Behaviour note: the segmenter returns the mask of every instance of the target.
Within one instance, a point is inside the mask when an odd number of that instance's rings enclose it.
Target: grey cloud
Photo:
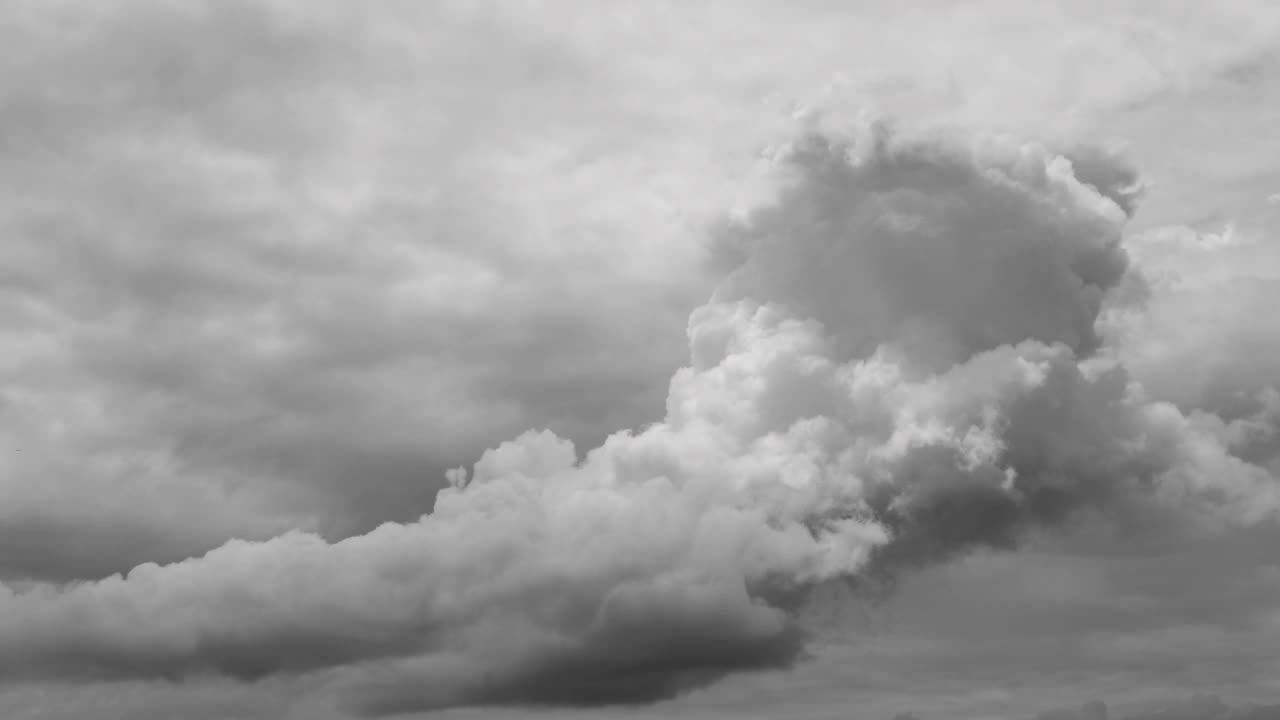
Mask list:
[[[1078,146],[1067,150],[1062,154],[1071,161],[1073,173],[1079,180],[1116,204],[1131,218],[1136,212],[1145,190],[1137,169],[1119,153],[1095,146]]]
[[[1265,522],[1277,503],[1275,477],[1234,455],[1213,431],[1170,405],[1148,401],[1111,357],[1095,355],[1094,319],[1127,265],[1118,243],[1125,213],[1100,190],[1074,177],[1069,162],[1037,145],[980,145],[973,150],[872,135],[869,147],[808,137],[781,168],[793,182],[744,226],[750,258],[689,321],[690,364],[671,377],[665,419],[637,431],[616,433],[585,454],[553,432],[529,432],[485,452],[470,471],[456,470],[429,515],[335,542],[307,532],[227,544],[201,557],[66,587],[37,584],[7,591],[0,601],[0,668],[25,677],[176,677],[213,672],[249,680],[342,666],[369,671],[346,695],[358,710],[373,714],[463,704],[595,705],[653,701],[745,669],[789,666],[807,647],[800,607],[811,588],[959,558],[982,546],[1011,547],[1037,527],[1058,525],[1085,507],[1159,506],[1189,522],[1203,514],[1229,524]],[[368,407],[349,401],[341,419],[389,429]],[[340,324],[339,336],[381,337],[388,327]],[[340,364],[330,376],[342,390],[359,370]]]
[[[212,679],[201,679],[188,683],[156,682],[110,682],[71,684],[51,684],[37,683],[6,687],[0,691],[0,713],[12,720],[80,720],[86,718],[97,720],[280,720],[284,718],[308,718],[312,720],[337,720],[345,716],[321,703],[312,702],[301,697],[318,691],[316,682],[268,682],[250,685]]]
[[[1080,353],[1095,349],[1099,341],[1093,327],[1104,293],[1120,281],[1128,261],[1120,243],[1121,224],[1109,214],[1109,197],[1064,201],[1072,209],[1051,220],[1049,207],[1060,201],[1053,193],[1081,192],[1056,181],[1072,171],[1065,158],[1046,165],[1038,158],[1019,166],[1016,148],[992,147],[991,152],[1013,156],[1001,159],[1003,178],[991,179],[976,156],[986,148],[958,149],[946,143],[899,141],[887,128],[876,126],[865,141],[853,145],[818,134],[804,138],[784,161],[795,178],[777,201],[731,229],[732,244],[749,248],[750,259],[722,285],[718,297],[725,300],[748,297],[782,303],[801,315],[814,318],[840,339],[847,357],[863,357],[883,341],[904,346],[908,355],[936,372],[981,351],[1026,340],[1063,343]],[[845,156],[859,154],[857,163]]]
[[[537,420],[592,445],[610,428],[634,424],[661,411],[661,389],[681,355],[680,329],[705,280],[673,271],[658,288],[622,258],[588,276],[573,270],[600,250],[570,236],[615,231],[618,218],[546,208],[499,161],[522,154],[519,136],[507,131],[503,102],[522,105],[523,131],[551,124],[570,134],[557,95],[597,82],[572,52],[479,15],[401,5],[379,14],[354,13],[340,3],[192,3],[142,2],[119,7],[79,3],[15,8],[0,24],[5,56],[0,185],[7,242],[0,254],[0,335],[9,357],[0,398],[0,433],[9,437],[0,486],[30,500],[0,511],[0,569],[11,577],[98,578],[144,563],[198,555],[232,537],[264,539],[293,528],[315,529],[334,539],[430,511],[444,471]],[[464,37],[495,37],[489,74],[468,85],[451,82],[450,63],[470,46]],[[563,249],[530,251],[534,224],[564,237]],[[197,516],[155,522],[139,515],[163,498],[166,513],[198,507]],[[404,45],[391,30],[402,22],[421,29],[429,39]],[[99,496],[115,496],[126,509],[87,514]],[[589,202],[550,198],[580,211]],[[591,190],[617,205],[598,181]]]
[[[915,687],[933,694],[972,695],[978,687],[1001,690],[1000,706],[983,706],[975,697],[965,712],[948,713],[940,703],[901,703],[925,719],[983,714],[1017,718],[1055,698],[1095,694],[1125,710],[1136,703],[1196,689],[1267,698],[1274,672],[1277,629],[1275,614],[1280,592],[1273,549],[1280,535],[1275,523],[1222,532],[1188,524],[1185,517],[1144,518],[1129,508],[1120,523],[1088,513],[1066,528],[1031,535],[1018,553],[980,552],[946,565],[927,568],[900,579],[893,597],[877,599],[867,630],[859,630],[841,666],[868,680],[877,695],[892,689],[908,698]]]
[[[1231,420],[1255,413],[1266,400],[1262,397],[1278,380],[1274,366],[1265,362],[1277,334],[1272,314],[1267,312],[1270,294],[1280,283],[1280,246],[1271,228],[1228,225],[1214,232],[1178,227],[1149,229],[1128,242],[1149,288],[1140,307],[1107,319],[1107,332],[1113,335],[1119,355],[1152,396],[1190,408],[1202,408]]]
[[[660,415],[660,388],[684,351],[672,340],[703,279],[639,257],[670,251],[662,207],[632,182],[632,167],[711,158],[665,137],[651,145],[574,128],[575,118],[621,102],[628,132],[648,83],[681,83],[699,97],[713,80],[665,48],[617,73],[597,72],[580,46],[543,37],[540,22],[516,34],[471,5],[386,4],[385,16],[322,3],[194,3],[23,5],[2,20],[7,95],[0,107],[0,200],[4,201],[0,335],[6,355],[0,404],[0,573],[25,579],[0,586],[0,666],[10,678],[200,678],[209,672],[265,683],[312,671],[371,672],[348,697],[367,713],[462,704],[591,704],[651,701],[748,669],[790,666],[807,647],[796,609],[813,587],[957,559],[982,546],[1008,547],[1097,505],[1128,523],[1155,497],[1180,527],[1208,508],[1230,523],[1264,520],[1276,503],[1275,421],[1262,390],[1271,383],[1266,327],[1231,324],[1221,344],[1187,331],[1181,312],[1213,303],[1165,302],[1158,282],[1136,316],[1163,318],[1156,333],[1098,326],[1106,300],[1141,284],[1119,240],[1137,199],[1132,170],[1104,152],[1003,145],[979,150],[884,136],[859,145],[814,135],[794,147],[783,170],[795,184],[723,238],[722,265],[739,266],[715,301],[689,318],[692,363],[673,377],[665,419],[638,432],[602,435]],[[1236,658],[1259,652],[1260,594],[1224,580],[1218,591],[1252,613],[1242,629],[1204,631],[1216,609],[1202,588],[1168,612],[1192,631],[1137,622],[1131,607],[1107,616],[1141,629],[1138,638],[1081,648],[1078,658],[1135,658],[1160,643]],[[441,472],[536,421],[555,433],[523,435],[486,453],[466,481],[437,495]],[[684,124],[725,101],[711,92],[705,104],[665,103],[644,121]],[[1179,396],[1181,369],[1219,367],[1231,381]],[[479,47],[492,60],[457,83],[459,47]],[[691,46],[704,48],[714,14],[681,29]],[[1168,580],[1142,587],[1134,606],[1150,612]],[[1050,83],[1031,65],[1009,97]],[[1190,338],[1174,359],[1147,352],[1173,337]],[[779,78],[755,74],[737,88],[750,96]],[[833,31],[821,45],[879,47]],[[1026,42],[1063,34],[1055,17]],[[673,192],[704,193],[694,171]],[[617,22],[629,34],[650,36],[653,24]],[[1241,302],[1230,313],[1257,317],[1258,303]],[[944,26],[946,37],[991,39]],[[641,148],[621,160],[601,148]],[[1239,261],[1267,268],[1262,252]],[[543,147],[542,134],[573,147]]]
[[[1036,716],[1036,720],[1108,720],[1109,715],[1107,706],[1103,701],[1095,700],[1086,703],[1078,709],[1064,709],[1048,711],[1040,713]]]
[[[872,506],[894,534],[895,539],[874,553],[871,572],[888,579],[904,568],[948,559],[976,547],[1013,549],[1026,531],[1063,524],[1082,508],[1105,506],[1148,484],[1161,468],[1162,459],[1130,451],[1144,430],[1118,400],[1123,394],[1127,377],[1115,371],[1087,380],[1069,357],[1054,358],[1043,386],[1046,391],[1017,398],[1005,411],[1005,466],[1015,492],[1001,485],[956,482],[953,469],[963,460],[941,447],[942,456],[918,453],[896,470],[894,482]]]
[[[1123,720],[1272,720],[1280,717],[1280,705],[1256,704],[1243,704],[1230,705],[1217,695],[1198,695],[1159,709],[1144,712],[1120,715]],[[1106,704],[1096,700],[1085,704],[1080,710],[1061,710],[1042,713],[1037,716],[1037,720],[1107,720],[1108,716]]]
[[[486,706],[585,707],[647,704],[713,683],[732,673],[788,667],[803,657],[805,637],[798,627],[790,626],[783,632],[758,634],[743,631],[738,619],[711,605],[696,609],[681,607],[638,607],[572,646],[545,651],[531,658],[484,668],[438,669],[428,663],[410,664],[356,684],[346,694],[346,706],[361,716],[383,716],[470,705]]]
[[[1120,243],[1120,218],[1132,214],[1137,175],[1119,157],[1080,148],[1070,158],[1023,164],[1031,150],[994,148],[991,153],[1007,160],[998,179],[980,161],[981,153],[943,144],[901,141],[878,125],[860,147],[819,135],[803,138],[784,164],[795,176],[777,202],[730,229],[732,245],[750,249],[750,257],[727,281],[716,297],[775,301],[818,319],[842,343],[838,351],[858,357],[884,342],[897,347],[910,365],[937,372],[974,358],[946,377],[958,387],[977,387],[1000,374],[1001,357],[1027,351],[1005,345],[1026,340],[1064,343],[1075,352],[1053,358],[1041,391],[1016,399],[1004,410],[1005,466],[1016,476],[1017,494],[989,482],[957,483],[958,449],[945,443],[910,455],[871,502],[874,513],[892,530],[894,541],[873,551],[873,574],[890,576],[903,566],[934,562],[977,545],[1011,548],[1026,528],[1063,522],[1078,507],[1103,503],[1135,482],[1149,482],[1162,461],[1128,451],[1145,430],[1118,401],[1126,392],[1127,375],[1122,367],[1087,379],[1076,366],[1076,356],[1091,353],[1100,342],[1094,331],[1104,293],[1118,286],[1129,263]],[[1073,192],[1082,194],[1051,215],[1042,203]],[[1084,186],[1053,187],[1064,172]]]

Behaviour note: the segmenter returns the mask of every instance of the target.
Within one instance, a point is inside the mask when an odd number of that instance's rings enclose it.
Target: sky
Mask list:
[[[17,720],[99,718],[880,718],[961,719],[1097,717],[1099,699],[1116,718],[1271,718],[1280,696],[1280,139],[1280,6],[1272,0],[718,0],[676,1],[0,0],[0,674],[0,716]]]

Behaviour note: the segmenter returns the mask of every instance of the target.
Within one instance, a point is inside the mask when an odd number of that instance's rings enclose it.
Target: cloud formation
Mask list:
[[[683,318],[706,295],[682,237],[658,187],[623,153],[580,158],[589,139],[558,97],[585,94],[596,82],[572,49],[447,3],[419,11],[395,2],[374,13],[353,12],[340,2],[198,2],[182,5],[145,1],[108,7],[84,2],[11,3],[0,22],[5,98],[0,108],[0,339],[6,357],[0,376],[0,579],[98,579],[147,561],[170,562],[200,554],[232,538],[268,539],[291,529],[314,530],[333,540],[429,512],[444,470],[536,421],[585,442],[659,413],[664,382],[681,360]],[[478,45],[489,47],[485,71],[458,85],[452,69]],[[622,227],[662,242],[665,267],[636,245],[616,241]],[[529,141],[550,128],[566,143],[564,152]],[[397,31],[411,24],[426,34],[407,42]],[[512,90],[532,77],[538,89]]]
[[[317,530],[330,540],[366,531],[383,520],[410,521],[431,507],[441,472],[530,425],[545,425],[587,448],[611,430],[657,417],[666,381],[685,356],[679,330],[712,281],[697,269],[700,223],[735,201],[748,160],[802,107],[879,108],[919,126],[946,123],[1076,139],[1112,131],[1116,113],[1136,120],[1143,163],[1197,191],[1172,199],[1178,210],[1239,209],[1202,185],[1239,190],[1220,169],[1219,126],[1252,135],[1228,166],[1258,171],[1272,137],[1266,48],[1280,28],[1271,0],[1136,2],[983,0],[943,9],[875,0],[852,7],[822,2],[654,3],[624,10],[594,3],[385,3],[369,13],[336,1],[101,2],[11,2],[0,22],[5,98],[0,110],[0,225],[8,238],[0,252],[0,337],[6,357],[0,401],[0,489],[10,501],[0,512],[0,578],[96,579],[146,561],[167,562],[198,554],[232,537],[263,539],[293,528]],[[1169,122],[1203,115],[1160,105],[1223,77],[1234,90],[1208,99],[1224,115],[1210,122]],[[1199,143],[1168,134],[1198,126]]]
[[[654,701],[743,670],[787,666],[804,656],[807,632],[795,613],[809,588],[831,581],[894,575],[982,547],[1012,547],[1028,528],[1061,523],[1079,509],[1158,501],[1208,522],[1251,523],[1271,517],[1280,491],[1274,474],[1240,455],[1206,417],[1151,398],[1104,346],[1096,325],[1106,299],[1130,275],[1121,231],[1131,209],[1131,172],[1089,156],[1079,177],[1071,159],[1030,143],[900,137],[877,126],[848,136],[829,131],[808,134],[778,154],[779,193],[725,231],[744,261],[688,320],[689,362],[671,378],[665,418],[647,427],[615,434],[583,455],[551,431],[528,432],[486,452],[470,471],[453,470],[430,515],[335,542],[301,531],[262,541],[234,540],[202,556],[166,565],[146,564],[100,581],[0,588],[0,667],[8,677],[177,677],[210,672],[248,679],[355,664],[365,677],[346,696],[354,709],[373,715],[467,704],[594,705]]]
[[[1280,705],[1263,705],[1249,704],[1229,705],[1216,695],[1198,695],[1157,710],[1123,715],[1124,720],[1272,720],[1280,717]],[[1038,714],[1035,720],[1106,720],[1110,715],[1106,704],[1097,699],[1084,704],[1079,710],[1066,709],[1046,712]]]

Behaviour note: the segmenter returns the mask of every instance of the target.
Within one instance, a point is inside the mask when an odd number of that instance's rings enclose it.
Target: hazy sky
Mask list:
[[[0,716],[7,718],[340,718],[444,708],[436,717],[723,718],[1020,718],[1102,697],[1117,715],[1208,692],[1238,703],[1280,701],[1280,7],[1274,0],[649,0],[371,0],[0,0]],[[872,600],[862,587],[887,577],[894,587]]]

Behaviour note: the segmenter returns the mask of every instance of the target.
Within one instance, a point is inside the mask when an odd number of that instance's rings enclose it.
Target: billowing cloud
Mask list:
[[[1268,470],[1243,458],[1201,416],[1151,398],[1102,344],[1095,327],[1106,297],[1125,279],[1129,261],[1121,243],[1128,170],[1091,167],[1082,182],[1069,159],[1033,144],[901,138],[876,127],[862,134],[809,134],[778,155],[779,193],[730,228],[746,259],[689,319],[689,363],[671,378],[665,418],[644,428],[615,434],[583,455],[553,432],[529,432],[486,452],[470,471],[453,470],[430,515],[335,542],[301,531],[264,541],[233,541],[201,557],[166,565],[146,564],[100,581],[6,589],[0,600],[0,665],[10,677],[172,677],[211,672],[249,679],[356,663],[365,677],[345,697],[360,713],[379,714],[463,704],[595,705],[659,699],[741,670],[789,665],[804,656],[807,632],[795,613],[807,590],[830,581],[896,573],[984,547],[1010,547],[1029,528],[1059,524],[1081,509],[1153,502],[1217,522],[1252,524],[1274,512],[1280,485]]]
[[[1221,7],[1181,1],[1125,8],[1106,1],[1037,5],[999,0],[903,12],[898,3],[862,2],[855,11],[827,3],[715,2],[694,8],[663,2],[623,11],[595,3],[384,3],[369,13],[332,1],[133,2],[122,6],[57,0],[10,3],[0,25],[5,97],[0,109],[0,221],[6,240],[0,254],[3,447],[0,575],[11,578],[98,578],[145,561],[176,561],[235,537],[261,539],[298,527],[335,539],[429,511],[443,470],[534,424],[586,445],[659,415],[664,385],[684,356],[680,328],[713,283],[700,269],[702,223],[738,199],[753,152],[780,136],[794,111],[816,104],[840,113],[881,108],[919,125],[949,123],[1078,138],[1095,135],[1096,112],[1200,84],[1224,66],[1248,84],[1269,77],[1260,52],[1280,28],[1269,0],[1244,0]],[[1071,152],[1078,177],[1091,183],[1096,163]],[[1163,145],[1143,160],[1173,158]]]
[[[1278,14],[1273,0],[902,3],[651,2],[638,9],[599,3],[383,2],[375,10],[327,0],[101,3],[7,2],[0,27],[0,536],[0,713],[7,717],[332,717],[471,704],[599,705],[665,698],[740,671],[787,667],[817,650],[813,590],[901,580],[895,608],[913,621],[895,636],[920,651],[899,665],[866,643],[848,665],[958,692],[1093,669],[1101,676],[1188,686],[1233,678],[1274,689],[1277,622],[1272,529],[1219,530],[1268,517],[1280,468],[1274,206]],[[885,110],[910,128],[956,125],[1042,137],[1048,146],[872,133],[851,143],[839,136],[849,116]],[[831,124],[780,151],[761,177],[743,183],[753,157],[816,107]],[[753,677],[693,695],[774,717]],[[768,676],[799,693],[816,666]],[[1124,137],[1152,191],[1110,149]],[[709,234],[702,227],[735,203],[747,208]],[[1057,533],[1062,553],[1044,553],[1038,527]],[[826,687],[853,688],[843,667]],[[1024,555],[970,553],[1019,545]]]

